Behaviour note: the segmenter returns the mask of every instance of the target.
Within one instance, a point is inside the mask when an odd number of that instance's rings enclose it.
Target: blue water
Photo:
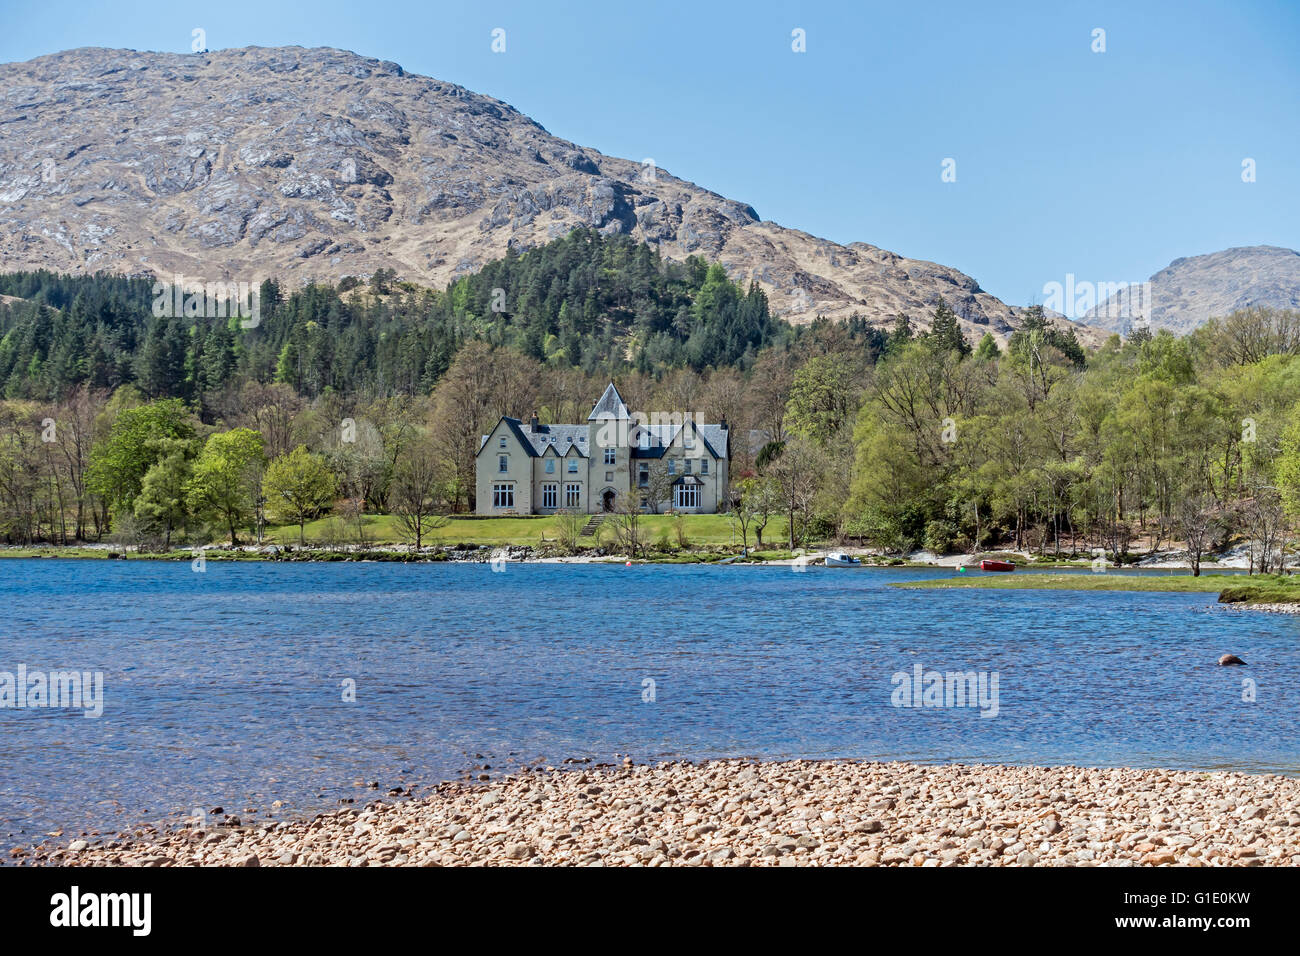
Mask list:
[[[887,583],[936,576],[933,570],[587,565],[451,565],[219,563],[195,574],[188,563],[0,560],[0,670],[101,670],[105,676],[105,713],[96,721],[73,711],[0,709],[0,835],[35,838],[56,827],[111,830],[220,806],[237,813],[283,799],[283,814],[313,812],[376,794],[356,781],[429,785],[483,763],[508,771],[524,761],[631,754],[637,760],[716,756],[827,757],[1300,771],[1300,620],[1217,609],[1211,595],[1026,591],[899,591]],[[892,675],[918,664],[939,671],[997,671],[999,715],[986,720],[976,708],[904,709],[891,705]],[[1226,651],[1245,658],[1248,668],[1219,668],[1215,662]],[[1257,684],[1256,702],[1241,699],[1246,676]],[[356,680],[356,702],[342,700],[345,679]],[[655,681],[655,701],[642,701],[644,679]]]

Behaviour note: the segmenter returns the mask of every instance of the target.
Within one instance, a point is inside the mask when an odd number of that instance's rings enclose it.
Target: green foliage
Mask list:
[[[194,516],[212,520],[224,526],[229,532],[232,545],[238,544],[237,529],[251,518],[256,507],[265,460],[263,438],[259,432],[246,428],[238,428],[210,435],[193,466],[191,479],[187,487],[187,501]]]
[[[120,411],[103,441],[96,444],[91,453],[87,482],[90,489],[105,499],[111,509],[131,513],[145,475],[167,446],[161,443],[161,439],[193,440],[195,432],[184,404],[178,399],[167,399]]]
[[[189,515],[187,492],[192,472],[191,465],[194,443],[186,439],[160,438],[152,441],[156,458],[143,477],[140,494],[135,498],[133,512],[143,532],[162,536],[164,547],[169,546],[174,532],[184,526]]]
[[[909,316],[905,314],[900,314],[896,318],[892,329],[887,340],[886,350],[891,353],[897,352],[914,340],[914,330]]]
[[[926,550],[939,555],[949,553],[953,548],[954,540],[957,534],[957,527],[951,522],[943,520],[931,520],[926,525],[923,538],[923,545]]]
[[[785,445],[784,441],[772,441],[764,444],[755,459],[755,466],[761,472],[765,472],[770,465],[780,457],[784,450]]]
[[[274,281],[259,287],[261,324],[244,330],[238,321],[212,317],[154,318],[151,282],[105,276],[73,277],[44,272],[0,275],[0,293],[24,298],[21,303],[0,305],[0,380],[7,396],[54,398],[76,384],[112,388],[133,382],[149,397],[176,397],[195,402],[232,382],[282,382],[311,397],[330,391],[389,395],[427,393],[445,372],[461,346],[470,339],[510,347],[540,361],[611,375],[632,367],[651,374],[677,368],[748,367],[763,346],[795,336],[789,326],[771,317],[765,294],[753,283],[745,290],[728,279],[724,269],[695,257],[682,265],[662,259],[654,248],[630,238],[581,229],[522,255],[513,251],[440,292],[395,282],[393,269],[379,268],[370,279],[368,298],[356,294],[356,280],[333,285],[310,285],[285,297]]]
[[[975,360],[979,362],[989,362],[1001,357],[1002,353],[996,341],[991,333],[986,332],[980,341],[975,351],[974,356]]]
[[[1283,502],[1288,514],[1295,516],[1300,515],[1300,403],[1290,413],[1290,423],[1282,437],[1279,453],[1276,462],[1277,485],[1281,493]]]
[[[1031,308],[1023,329],[1013,335],[1006,355],[999,358],[987,337],[973,360],[944,359],[911,342],[892,350],[877,366],[857,419],[850,493],[842,514],[843,527],[884,547],[904,549],[921,540],[930,549],[973,541],[977,546],[1008,541],[1017,548],[1058,552],[1099,547],[1122,558],[1135,536],[1154,547],[1171,547],[1187,538],[1189,524],[1179,505],[1198,499],[1215,515],[1212,544],[1243,534],[1270,547],[1277,547],[1267,490],[1276,484],[1293,514],[1300,514],[1300,426],[1286,424],[1300,420],[1300,357],[1275,352],[1252,364],[1223,364],[1198,335],[1178,338],[1164,331],[1112,343],[1085,357],[1071,333],[1052,330],[1039,310]],[[1277,339],[1280,320],[1260,315],[1257,319]]]
[[[337,480],[322,456],[310,452],[301,444],[288,454],[271,462],[266,471],[262,487],[262,491],[268,513],[275,520],[299,525],[299,544],[304,543],[303,528],[307,521],[319,515],[333,500],[337,492]]]
[[[786,412],[787,427],[792,433],[823,443],[842,428],[858,405],[860,389],[853,365],[844,354],[811,357],[795,374]]]
[[[931,329],[925,338],[928,344],[937,351],[944,352],[955,351],[963,356],[970,354],[971,349],[961,332],[957,316],[941,297],[933,315]]]
[[[1035,360],[1044,361],[1042,354],[1043,349],[1052,349],[1077,368],[1082,368],[1086,360],[1084,351],[1072,328],[1067,333],[1049,325],[1041,304],[1027,308],[1019,329],[1013,333],[1008,342],[1008,351],[1011,356],[1027,362]]]

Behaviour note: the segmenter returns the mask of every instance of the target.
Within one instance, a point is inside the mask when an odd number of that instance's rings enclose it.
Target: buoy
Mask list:
[[[965,567],[963,566],[959,566],[958,569],[958,573],[964,573],[965,569]]]
[[[632,562],[630,560],[626,562],[625,566],[632,566]]]
[[[1235,655],[1229,654],[1225,654],[1219,659],[1218,664],[1221,666],[1225,666],[1246,665],[1244,661]]]

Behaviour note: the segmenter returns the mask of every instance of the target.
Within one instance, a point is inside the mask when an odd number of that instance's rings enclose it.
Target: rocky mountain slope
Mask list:
[[[1203,324],[1212,317],[1222,317],[1237,309],[1252,305],[1300,309],[1300,252],[1273,246],[1253,246],[1232,248],[1209,254],[1180,258],[1150,277],[1150,326],[1184,334]],[[1085,316],[1084,321],[1091,325],[1113,331],[1125,332],[1135,323],[1122,293],[1099,305]]]
[[[724,264],[734,279],[758,279],[778,312],[797,322],[821,313],[840,318],[855,312],[885,324],[904,311],[923,326],[941,296],[956,310],[972,340],[990,329],[1000,338],[1016,326],[1018,313],[954,268],[902,257],[865,243],[842,245],[761,220],[755,210],[670,174],[559,139],[503,102],[338,49],[243,48],[189,55],[98,49],[73,50],[0,67],[0,268],[142,273],[228,280],[337,278],[392,267],[400,277],[437,286],[516,247],[537,245],[581,225],[633,235],[678,260],[695,253]]]

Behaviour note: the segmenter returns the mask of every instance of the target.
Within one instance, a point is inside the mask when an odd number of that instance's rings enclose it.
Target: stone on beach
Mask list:
[[[722,760],[522,772],[481,785],[466,781],[441,783],[430,796],[338,809],[312,818],[231,826],[212,833],[164,830],[97,843],[84,840],[12,851],[18,862],[88,865],[347,866],[577,865],[804,866],[859,865],[934,866],[1233,866],[1300,865],[1300,780],[1280,775],[1111,768],[940,765],[808,760],[777,762]]]

